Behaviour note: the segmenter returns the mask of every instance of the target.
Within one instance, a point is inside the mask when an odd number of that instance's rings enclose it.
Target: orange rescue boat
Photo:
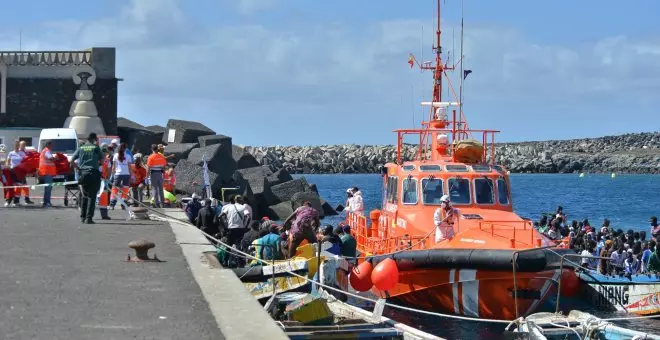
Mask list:
[[[560,266],[561,255],[573,252],[560,247],[533,228],[532,222],[516,215],[513,211],[508,172],[495,161],[495,130],[475,130],[469,128],[462,109],[462,82],[468,72],[460,72],[461,85],[457,96],[447,74],[461,64],[449,65],[442,63],[440,43],[440,1],[438,1],[435,61],[417,64],[412,53],[408,63],[433,72],[433,101],[421,103],[430,107],[429,119],[418,129],[397,129],[397,160],[382,167],[384,199],[381,210],[372,211],[369,217],[348,213],[347,221],[358,244],[358,249],[379,273],[378,285],[367,284],[378,297],[394,299],[416,308],[473,317],[509,320],[536,312],[545,300],[555,292],[561,280],[563,293],[579,285],[573,269]],[[453,229],[453,237],[436,239],[434,215],[445,195],[449,196],[451,204],[459,212],[444,220],[443,225]],[[403,160],[404,137],[419,136],[415,157],[408,161]],[[442,101],[442,82],[448,83],[453,95],[452,101]],[[383,273],[398,273],[398,278],[382,279]],[[377,268],[381,264],[397,268]],[[360,281],[366,277],[362,272]]]

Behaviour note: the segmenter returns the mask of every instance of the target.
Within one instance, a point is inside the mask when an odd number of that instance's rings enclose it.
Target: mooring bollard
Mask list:
[[[133,261],[145,261],[154,260],[149,258],[148,254],[148,250],[155,247],[155,243],[145,240],[138,240],[136,241],[131,241],[128,245],[128,247],[134,249],[136,253],[137,260],[133,258]]]

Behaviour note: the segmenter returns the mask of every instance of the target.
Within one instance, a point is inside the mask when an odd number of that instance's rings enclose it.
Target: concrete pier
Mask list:
[[[90,225],[82,225],[74,208],[56,208],[49,209],[22,207],[18,208],[0,208],[0,312],[0,339],[224,339],[287,338],[230,271],[210,268],[203,260],[203,250],[214,250],[195,228],[156,221],[125,221],[121,210],[111,212],[112,221]],[[157,245],[149,253],[166,262],[156,263],[136,263],[126,262],[127,255],[134,252],[127,246],[131,240],[147,239]]]

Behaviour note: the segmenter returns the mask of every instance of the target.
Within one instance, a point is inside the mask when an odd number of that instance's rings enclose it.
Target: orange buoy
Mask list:
[[[579,279],[572,270],[565,270],[562,274],[560,279],[561,281],[561,295],[567,297],[571,297],[575,296],[579,293],[580,283]]]
[[[371,278],[372,271],[373,267],[369,261],[365,261],[358,265],[354,267],[349,276],[349,280],[351,287],[356,290],[362,292],[368,291],[372,288],[373,284]]]
[[[371,274],[371,280],[376,288],[382,291],[387,291],[391,289],[398,283],[399,277],[399,272],[398,267],[395,260],[388,258],[379,263],[373,270]]]

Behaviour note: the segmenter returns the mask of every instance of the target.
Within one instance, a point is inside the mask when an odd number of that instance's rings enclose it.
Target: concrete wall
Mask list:
[[[95,104],[107,135],[116,135],[117,115],[118,80],[115,75],[115,48],[93,48],[89,50],[68,52],[57,51],[49,52],[0,52],[0,72],[3,80],[0,84],[0,102],[5,110],[0,110],[0,126],[11,127],[61,128],[66,120],[78,86],[73,83],[73,75],[91,67],[96,76],[96,83],[89,88],[93,91]]]

